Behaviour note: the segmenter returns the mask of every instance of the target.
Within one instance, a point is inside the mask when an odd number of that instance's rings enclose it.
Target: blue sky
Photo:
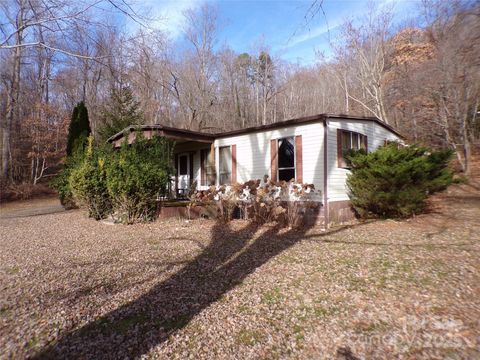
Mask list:
[[[311,5],[313,0],[282,1],[266,0],[258,1],[249,0],[245,1],[235,0],[145,0],[141,2],[152,8],[151,14],[163,17],[158,23],[159,27],[169,32],[172,39],[181,42],[183,19],[182,14],[185,9],[197,7],[206,1],[217,7],[219,14],[219,47],[223,44],[227,45],[237,52],[251,52],[255,45],[262,42],[268,46],[273,54],[285,60],[306,65],[315,62],[315,50],[324,51],[328,55],[330,51],[330,39],[334,40],[338,34],[339,26],[347,19],[362,16],[367,10],[369,0],[323,0],[323,7],[326,17],[321,12],[310,22],[306,26],[304,17]],[[376,0],[378,6],[393,6],[396,22],[404,22],[420,5],[420,0]]]

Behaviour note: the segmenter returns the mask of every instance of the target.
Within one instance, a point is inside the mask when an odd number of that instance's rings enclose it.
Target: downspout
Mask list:
[[[323,162],[324,166],[323,173],[323,200],[325,224],[325,229],[328,229],[329,225],[329,215],[328,192],[328,136],[328,124],[327,119],[325,116],[323,120],[324,136],[323,141],[324,149],[323,154],[324,152],[324,157]]]

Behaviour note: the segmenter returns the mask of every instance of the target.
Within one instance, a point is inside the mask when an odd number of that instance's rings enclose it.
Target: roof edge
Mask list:
[[[110,143],[130,132],[140,130],[157,130],[167,132],[172,132],[187,135],[191,135],[204,138],[205,139],[209,139],[214,140],[215,136],[212,134],[196,131],[189,130],[185,129],[170,127],[158,124],[151,125],[131,125],[125,128],[119,132],[113,135],[107,139],[107,142]]]
[[[150,125],[131,125],[119,132],[111,136],[107,141],[109,143],[119,138],[129,132],[137,130],[157,130],[201,137],[205,139],[211,139],[222,138],[230,136],[245,134],[255,132],[289,126],[299,124],[297,125],[330,119],[343,120],[341,119],[357,121],[371,121],[376,123],[398,136],[405,141],[406,138],[389,124],[387,124],[376,117],[360,116],[345,114],[322,113],[316,115],[290,119],[269,124],[250,127],[225,132],[215,133],[214,134],[178,128],[170,127],[158,124]]]

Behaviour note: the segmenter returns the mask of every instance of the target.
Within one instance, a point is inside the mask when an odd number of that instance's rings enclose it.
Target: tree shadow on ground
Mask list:
[[[212,240],[198,256],[169,278],[157,285],[140,297],[110,312],[93,322],[63,335],[56,341],[39,352],[34,358],[38,359],[51,358],[90,358],[94,359],[131,358],[139,357],[163,342],[176,331],[184,327],[199,313],[221,298],[224,294],[238,285],[250,274],[269,260],[300,241],[311,226],[306,226],[299,230],[282,230],[277,227],[259,227],[253,223],[249,223],[243,228],[235,230],[228,224],[218,222],[212,227],[211,234]]]

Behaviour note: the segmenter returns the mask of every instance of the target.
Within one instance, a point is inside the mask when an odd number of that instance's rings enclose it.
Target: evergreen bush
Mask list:
[[[347,186],[353,207],[360,217],[405,218],[424,211],[427,197],[434,192],[442,190],[452,183],[453,172],[448,168],[448,163],[452,156],[452,150],[430,151],[424,147],[414,145],[405,147],[393,142],[377,149],[376,151],[367,154],[362,150],[346,155],[352,170],[347,179]]]
[[[87,139],[91,132],[88,115],[88,111],[84,103],[85,102],[79,102],[73,110],[70,123],[69,125],[67,141],[67,156],[71,156],[79,148],[84,149]]]
[[[107,190],[106,165],[110,153],[107,148],[103,150],[93,148],[93,136],[88,137],[88,144],[85,156],[82,162],[71,171],[69,178],[69,186],[72,192],[74,200],[77,204],[85,206],[88,210],[89,216],[97,220],[107,217],[112,211],[111,200]]]
[[[106,181],[108,192],[112,202],[115,217],[123,223],[133,223],[139,221],[148,221],[154,218],[156,211],[156,201],[159,195],[166,192],[173,174],[172,159],[173,143],[167,139],[158,136],[148,140],[143,138],[139,132],[135,141],[130,145],[125,141],[120,149],[111,153],[106,170]]]
[[[72,190],[70,186],[69,179],[71,174],[73,170],[81,164],[84,158],[84,152],[83,148],[79,148],[71,155],[66,158],[65,163],[61,172],[53,179],[51,183],[52,187],[56,189],[58,193],[61,204],[67,209],[73,209],[78,207],[74,200]]]

